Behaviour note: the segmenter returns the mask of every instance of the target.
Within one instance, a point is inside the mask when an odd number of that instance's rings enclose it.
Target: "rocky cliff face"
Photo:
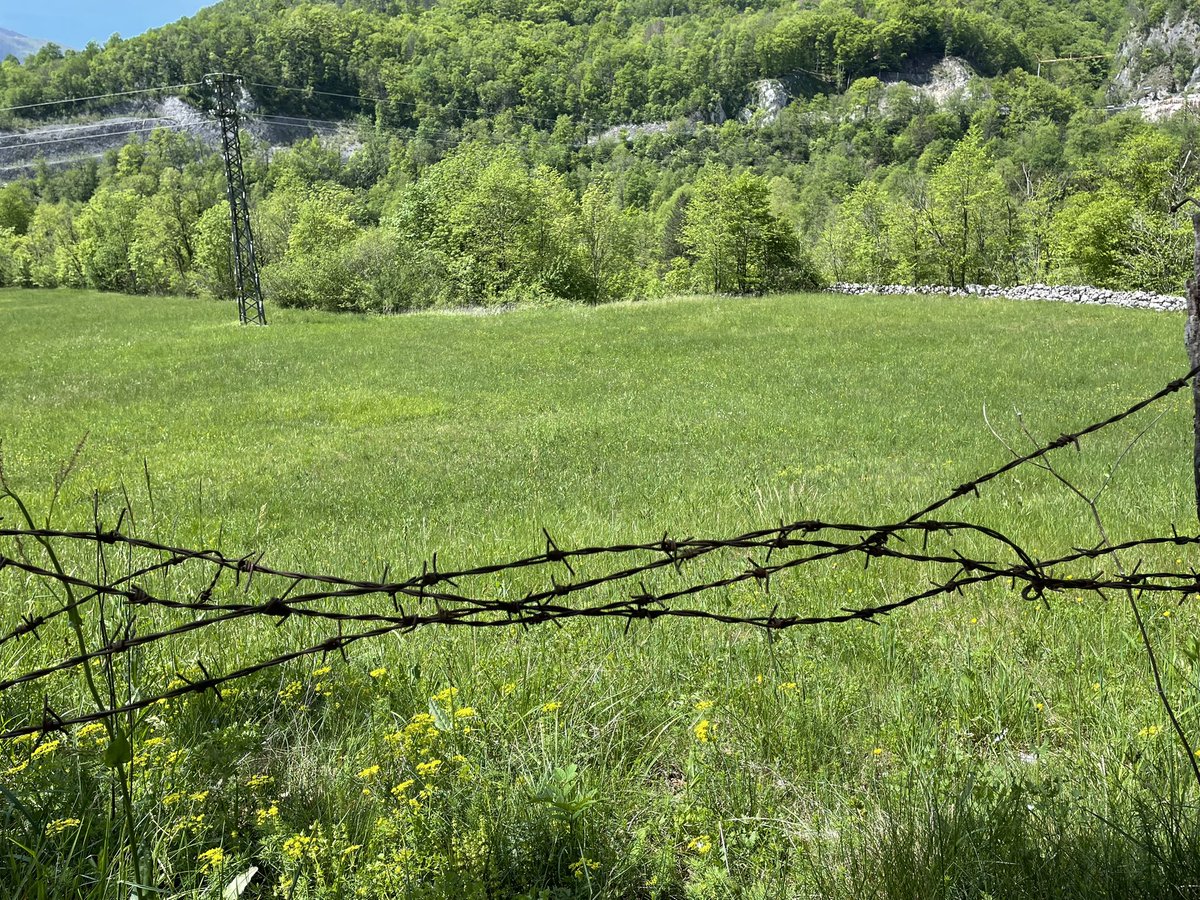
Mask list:
[[[1200,22],[1194,13],[1187,11],[1173,19],[1169,16],[1134,31],[1122,42],[1118,51],[1116,74],[1109,93],[1113,102],[1139,105],[1172,99],[1178,95],[1200,89]]]

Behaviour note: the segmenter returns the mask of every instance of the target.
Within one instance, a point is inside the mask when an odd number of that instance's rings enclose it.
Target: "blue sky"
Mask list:
[[[68,47],[82,48],[91,40],[102,43],[115,32],[127,38],[193,13],[216,0],[0,0],[0,26],[30,37],[51,40]]]

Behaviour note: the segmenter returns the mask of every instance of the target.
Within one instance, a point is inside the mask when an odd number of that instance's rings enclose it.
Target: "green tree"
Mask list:
[[[1095,194],[1077,194],[1068,198],[1061,209],[1054,215],[1051,246],[1054,262],[1053,274],[1058,281],[1079,282],[1104,287],[1120,287],[1126,252],[1135,212],[1134,202],[1112,184]]]
[[[37,206],[31,219],[27,235],[30,258],[30,283],[39,287],[80,286],[85,283],[82,264],[78,249],[79,237],[75,225],[79,205],[65,200],[55,203],[42,202]]]
[[[561,176],[544,168],[531,170],[513,150],[471,146],[432,166],[404,195],[394,220],[409,245],[422,249],[439,258],[450,282],[449,301],[456,304],[492,302],[546,293],[558,297],[579,297],[583,292],[576,248],[579,223],[578,209]]]
[[[90,286],[103,290],[138,292],[139,286],[130,251],[135,237],[137,218],[144,199],[136,193],[104,186],[85,204],[76,221],[79,238],[77,246],[84,278]]]
[[[698,289],[720,293],[754,293],[781,287],[800,286],[816,280],[815,270],[807,259],[792,228],[772,213],[769,183],[765,178],[748,172],[731,175],[724,170],[709,168],[694,185],[680,239],[693,261],[693,282]]]
[[[970,282],[986,280],[997,268],[996,263],[1002,251],[1002,224],[1008,216],[1006,192],[979,132],[972,128],[930,177],[924,223],[932,243],[931,250],[940,265],[947,284],[961,287]]]
[[[882,187],[873,181],[864,181],[857,186],[836,211],[826,231],[825,242],[830,270],[835,280],[874,283],[887,283],[896,279],[897,259],[894,247],[895,227],[891,201]]]
[[[7,228],[17,235],[25,235],[36,205],[36,200],[28,186],[21,182],[14,182],[0,189],[0,228]]]
[[[193,250],[193,259],[188,281],[192,289],[203,296],[224,300],[234,299],[236,292],[232,267],[231,230],[228,208],[219,204],[211,207],[201,214],[192,230],[191,243]]]
[[[581,267],[586,279],[588,299],[599,302],[623,298],[638,298],[653,294],[657,289],[657,280],[653,274],[652,222],[648,213],[629,208],[621,209],[610,191],[603,184],[592,184],[584,191],[580,204],[579,246],[582,259]]]

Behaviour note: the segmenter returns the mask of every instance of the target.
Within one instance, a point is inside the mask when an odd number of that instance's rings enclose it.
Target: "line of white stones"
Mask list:
[[[1034,284],[1005,287],[994,285],[967,285],[965,289],[935,285],[896,285],[851,283],[839,282],[829,288],[829,292],[856,295],[929,295],[966,296],[1095,304],[1164,311],[1184,311],[1186,307],[1183,297],[1159,294],[1143,291],[1123,291],[1084,286]]]

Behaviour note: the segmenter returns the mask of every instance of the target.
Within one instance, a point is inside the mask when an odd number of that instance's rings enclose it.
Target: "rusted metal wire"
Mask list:
[[[195,660],[202,677],[184,678],[166,689],[127,695],[103,708],[57,712],[45,698],[39,715],[0,722],[0,739],[61,730],[207,691],[305,657],[342,653],[362,642],[431,625],[484,628],[524,627],[579,618],[625,619],[626,623],[678,619],[757,628],[772,633],[796,627],[874,621],[915,604],[989,584],[1002,584],[1027,600],[1043,602],[1057,593],[1128,591],[1183,600],[1200,591],[1197,571],[1145,571],[1119,564],[1120,557],[1165,546],[1196,546],[1200,537],[1175,533],[1078,548],[1052,558],[1038,559],[1001,530],[971,521],[928,518],[955,500],[974,495],[989,482],[1122,421],[1189,385],[1199,366],[1152,395],[1103,420],[1061,436],[972,479],[898,522],[875,524],[799,520],[724,538],[675,538],[563,549],[547,532],[543,551],[519,559],[453,569],[439,569],[436,555],[409,578],[372,580],[274,568],[257,555],[229,556],[219,550],[176,547],[94,523],[90,530],[0,527],[0,566],[52,590],[64,601],[48,611],[24,614],[0,636],[0,645],[39,638],[51,629],[75,627],[85,614],[100,619],[122,609],[122,627],[101,626],[90,644],[55,661],[0,677],[0,701],[19,689],[48,697],[47,681],[100,663],[107,665],[161,645],[171,659],[184,636],[212,632],[228,644],[252,621],[311,623],[328,630],[320,639],[298,641],[299,647],[221,671],[211,661]],[[810,613],[780,612],[780,601],[762,613],[740,613],[726,602],[734,589],[758,591],[767,599],[780,578],[821,562],[854,559],[866,567],[883,564],[918,568],[903,584],[925,583],[931,572],[940,574],[921,589],[868,605]],[[58,559],[72,559],[71,548],[91,548],[93,576],[66,571]],[[822,587],[789,583],[789,596],[820,598]],[[60,549],[50,565],[37,561],[28,551],[33,545]],[[723,573],[717,578],[688,577],[702,559]],[[125,574],[110,576],[106,553],[122,553]],[[541,584],[518,597],[509,596],[516,581]],[[677,582],[654,590],[645,585],[656,578]],[[10,706],[30,708],[25,693]],[[138,630],[140,622],[153,622],[154,629]]]

